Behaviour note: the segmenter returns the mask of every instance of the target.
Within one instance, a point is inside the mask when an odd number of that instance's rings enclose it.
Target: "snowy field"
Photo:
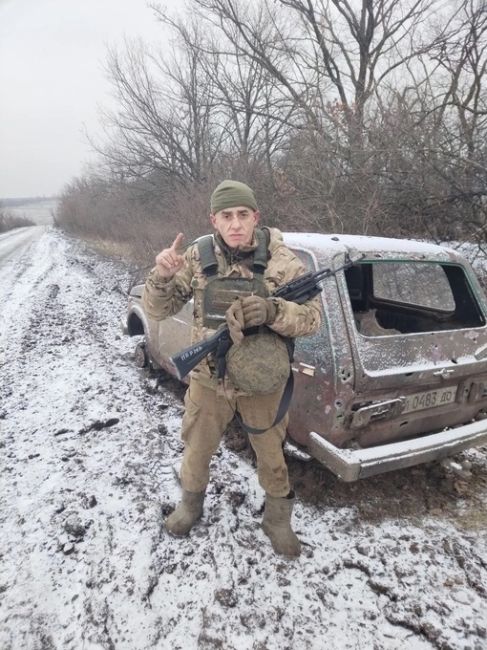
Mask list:
[[[132,358],[135,341],[122,336],[119,325],[125,310],[131,270],[123,263],[104,259],[51,228],[3,262],[0,279],[0,650],[127,650],[166,649],[280,650],[487,649],[487,448],[465,452],[460,457],[471,462],[471,476],[461,479],[434,463],[344,485],[317,463],[290,460],[290,472],[298,497],[293,523],[303,543],[303,555],[296,561],[276,557],[260,527],[264,496],[256,481],[254,461],[244,436],[232,426],[212,465],[212,479],[202,521],[183,541],[169,537],[162,527],[163,518],[174,506],[180,492],[174,469],[182,454],[179,433],[184,389],[172,380],[136,369]]]
[[[57,209],[58,203],[58,199],[40,199],[39,201],[31,202],[14,206],[5,206],[4,208],[5,212],[17,217],[24,217],[29,219],[34,223],[38,225],[49,225],[53,223],[53,215]]]

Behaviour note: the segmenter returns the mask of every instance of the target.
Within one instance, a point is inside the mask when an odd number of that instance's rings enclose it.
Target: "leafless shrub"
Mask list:
[[[16,228],[34,226],[34,222],[26,217],[22,216],[17,216],[4,211],[0,209],[0,233],[2,233]]]

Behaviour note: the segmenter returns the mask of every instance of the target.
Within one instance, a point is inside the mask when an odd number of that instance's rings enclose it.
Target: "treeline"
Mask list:
[[[117,110],[104,116],[107,138],[98,148],[101,165],[92,174],[73,181],[64,191],[57,216],[58,224],[80,235],[137,244],[136,256],[146,259],[181,230],[191,238],[207,230],[209,192],[222,178],[238,178],[254,186],[265,223],[292,230],[483,240],[487,222],[487,105],[485,87],[487,59],[487,5],[485,0],[309,0],[189,0],[184,15],[174,16],[153,4],[154,15],[171,35],[171,54],[140,43],[127,43],[124,51],[109,53],[108,69],[118,103]]]

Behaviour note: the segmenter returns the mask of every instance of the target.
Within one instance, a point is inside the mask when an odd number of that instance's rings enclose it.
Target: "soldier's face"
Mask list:
[[[209,216],[213,226],[229,247],[233,248],[250,244],[252,241],[254,229],[258,222],[260,216],[259,212],[244,206],[236,206],[238,207],[227,208]]]

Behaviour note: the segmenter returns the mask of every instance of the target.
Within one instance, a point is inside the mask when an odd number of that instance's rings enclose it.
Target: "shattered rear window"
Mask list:
[[[378,261],[356,264],[345,272],[346,282],[357,331],[364,336],[386,336],[410,333],[480,327],[485,325],[485,319],[468,279],[464,268],[460,265],[434,262],[429,263],[412,261],[396,262]]]
[[[396,301],[408,304],[420,306],[441,311],[451,312],[455,310],[455,302],[449,282],[444,270],[440,264],[420,263],[384,262],[373,265],[373,291],[375,298]]]

